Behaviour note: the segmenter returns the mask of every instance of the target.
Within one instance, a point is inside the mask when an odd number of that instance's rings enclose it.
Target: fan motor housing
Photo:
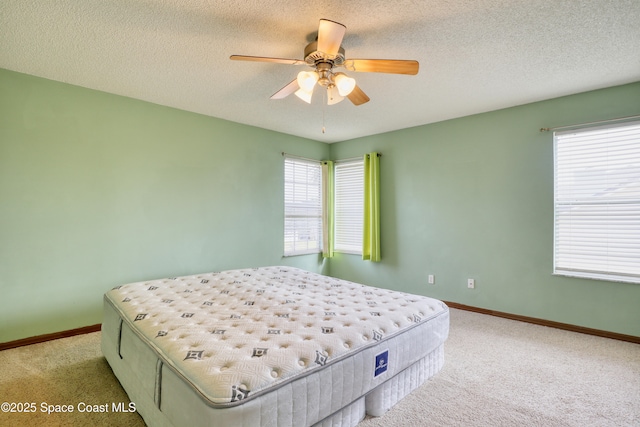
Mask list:
[[[340,47],[337,55],[333,56],[327,56],[326,53],[317,50],[317,41],[314,41],[306,46],[304,53],[304,59],[307,64],[311,66],[315,66],[319,63],[325,62],[329,63],[333,66],[339,66],[343,64],[345,60],[345,52],[344,48]]]

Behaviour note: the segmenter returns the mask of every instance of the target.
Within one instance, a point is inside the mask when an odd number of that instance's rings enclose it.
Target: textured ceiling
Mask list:
[[[317,140],[335,142],[640,80],[640,0],[625,0],[387,0],[321,1],[293,2],[289,0],[1,0],[0,5],[0,67],[11,70]],[[231,54],[266,56],[302,59],[305,45],[315,38],[320,17],[336,21],[348,27],[343,43],[348,58],[416,59],[421,63],[418,76],[348,72],[372,100],[358,108],[346,100],[336,105],[323,107],[318,90],[310,106],[292,95],[282,100],[269,100],[271,95],[293,79],[304,66],[234,61],[228,60]]]

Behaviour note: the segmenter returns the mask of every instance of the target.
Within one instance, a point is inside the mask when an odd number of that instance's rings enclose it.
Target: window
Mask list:
[[[284,174],[285,187],[284,191],[285,201],[284,211],[285,215],[284,234],[284,256],[307,254],[320,252],[322,248],[322,180],[321,163],[313,161],[287,157],[285,161]]]
[[[334,185],[335,191],[334,202],[335,206],[334,227],[334,248],[335,252],[362,254],[363,209],[364,205],[364,163],[362,159],[335,163]]]
[[[640,122],[622,124],[554,133],[555,167],[554,185],[555,203],[554,274],[588,278],[640,283]]]

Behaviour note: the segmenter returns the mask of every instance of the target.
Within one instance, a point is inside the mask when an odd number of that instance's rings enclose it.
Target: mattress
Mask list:
[[[356,425],[366,414],[379,415],[441,368],[443,361],[443,344],[448,335],[449,313],[446,305],[435,299],[358,284],[289,267],[265,267],[217,272],[133,283],[116,287],[105,294],[102,349],[109,364],[148,425],[268,426]]]

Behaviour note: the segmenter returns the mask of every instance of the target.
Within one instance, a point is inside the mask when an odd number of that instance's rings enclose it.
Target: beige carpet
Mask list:
[[[445,349],[445,367],[438,375],[407,397],[381,418],[366,418],[358,427],[458,426],[640,426],[640,345],[553,329],[459,310],[451,309],[451,333]],[[100,332],[0,352],[0,402],[13,403],[13,409],[36,409],[33,413],[0,412],[0,426],[145,426],[138,413],[112,413],[112,405],[122,403],[125,407],[129,401],[100,352]],[[49,405],[73,405],[74,413],[42,413]],[[78,412],[85,405],[95,405],[98,410],[107,406],[110,412],[98,413]]]

